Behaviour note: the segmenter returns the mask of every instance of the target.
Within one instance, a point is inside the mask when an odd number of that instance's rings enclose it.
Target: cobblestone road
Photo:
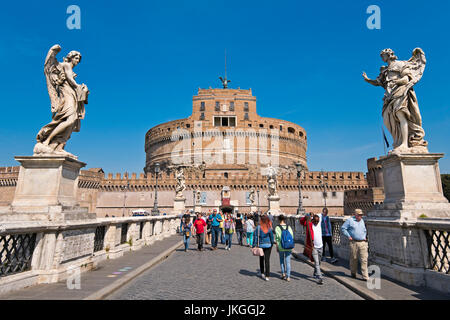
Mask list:
[[[259,265],[258,258],[251,255],[250,249],[233,244],[231,251],[224,250],[224,245],[220,245],[217,251],[210,251],[208,244],[205,251],[197,252],[195,241],[193,241],[187,253],[180,249],[173,253],[168,259],[149,270],[107,298],[110,299],[138,300],[145,299],[165,300],[169,299],[178,300],[195,299],[208,300],[244,300],[249,299],[256,300],[279,299],[311,300],[318,299],[326,300],[347,299],[358,300],[362,298],[331,278],[324,277],[324,285],[318,285],[312,275],[314,270],[305,263],[292,259],[291,265],[292,269],[290,282],[282,281],[278,255],[274,246],[271,256],[271,276],[270,281],[265,281],[258,277]]]

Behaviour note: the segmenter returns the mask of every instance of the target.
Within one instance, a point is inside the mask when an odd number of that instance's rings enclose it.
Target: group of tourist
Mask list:
[[[273,216],[269,214],[252,213],[244,214],[221,213],[215,209],[207,214],[197,212],[192,222],[192,211],[187,211],[182,217],[180,227],[184,243],[184,251],[188,250],[191,238],[195,236],[199,251],[204,251],[203,244],[210,244],[213,251],[217,250],[218,242],[225,245],[225,250],[231,250],[233,239],[233,233],[237,235],[238,245],[251,247],[254,255],[259,257],[260,275],[264,280],[268,281],[270,276],[270,257],[274,244],[279,256],[282,279],[289,282],[291,278],[291,257],[294,246],[294,234],[292,228],[286,224],[286,216],[278,215],[278,225],[273,228]],[[325,246],[327,246],[330,254],[330,262],[335,264],[338,260],[334,256],[332,238],[332,229],[328,209],[324,208],[321,214],[308,214],[300,219],[300,224],[306,227],[306,234],[303,254],[307,256],[315,265],[313,276],[316,278],[318,284],[323,284],[323,280],[320,265],[325,259]],[[362,218],[363,212],[359,209],[355,209],[355,216],[346,220],[339,231],[350,240],[350,262],[351,276],[356,277],[358,261],[358,255],[361,261],[361,269],[364,280],[368,280],[367,262],[368,258],[367,232]]]

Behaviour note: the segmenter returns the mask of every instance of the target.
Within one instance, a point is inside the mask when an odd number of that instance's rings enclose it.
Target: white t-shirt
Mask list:
[[[312,223],[312,227],[314,235],[314,248],[319,249],[323,247],[322,236],[321,222],[322,220],[322,214],[318,214],[319,218],[319,222],[316,226],[313,224]]]

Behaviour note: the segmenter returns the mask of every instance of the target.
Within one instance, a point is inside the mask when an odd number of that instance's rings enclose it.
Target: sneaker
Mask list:
[[[337,260],[339,259],[334,258],[332,258],[330,262],[333,264],[339,261]]]
[[[269,281],[269,277],[265,277],[265,280],[268,281]]]
[[[286,275],[282,274],[281,279],[284,280],[286,279]]]
[[[320,277],[317,283],[320,285],[324,284],[323,283],[322,277],[321,279]]]
[[[286,280],[288,282],[290,282],[290,277],[287,277]]]
[[[262,274],[261,277],[263,280],[266,280],[266,278],[264,274]]]

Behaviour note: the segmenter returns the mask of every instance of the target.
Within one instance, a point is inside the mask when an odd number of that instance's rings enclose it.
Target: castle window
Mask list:
[[[226,171],[224,174],[224,178],[227,179],[228,179],[228,174]]]
[[[252,127],[252,124],[250,123],[249,122],[248,127]]]
[[[288,127],[288,133],[292,133],[295,134],[295,129],[291,127]]]
[[[248,113],[245,113],[244,118],[244,120],[249,120],[249,118]]]
[[[259,124],[259,126],[260,128],[264,128],[264,124]]]
[[[337,195],[336,191],[333,191],[332,193],[332,197],[337,197]]]
[[[190,124],[186,124],[186,128],[190,128]]]
[[[249,106],[248,102],[244,102],[244,112],[249,112]]]
[[[280,131],[284,130],[283,129],[282,125],[280,125]]]
[[[220,105],[219,101],[216,101],[215,106],[215,111],[220,111]]]
[[[234,106],[234,101],[231,101],[230,104],[230,111],[235,111]]]
[[[205,120],[205,116],[203,112],[202,112],[200,116],[200,120]]]
[[[302,137],[303,137],[304,133],[303,135],[303,132],[300,131],[299,136]]]
[[[200,110],[201,111],[205,111],[205,102],[202,101],[201,103]]]
[[[214,126],[219,127],[221,126],[226,127],[235,127],[236,125],[236,117],[232,116],[230,117],[226,116],[220,117],[222,116],[215,116],[214,119]]]
[[[269,128],[272,129],[274,128],[273,125],[270,125]]]

